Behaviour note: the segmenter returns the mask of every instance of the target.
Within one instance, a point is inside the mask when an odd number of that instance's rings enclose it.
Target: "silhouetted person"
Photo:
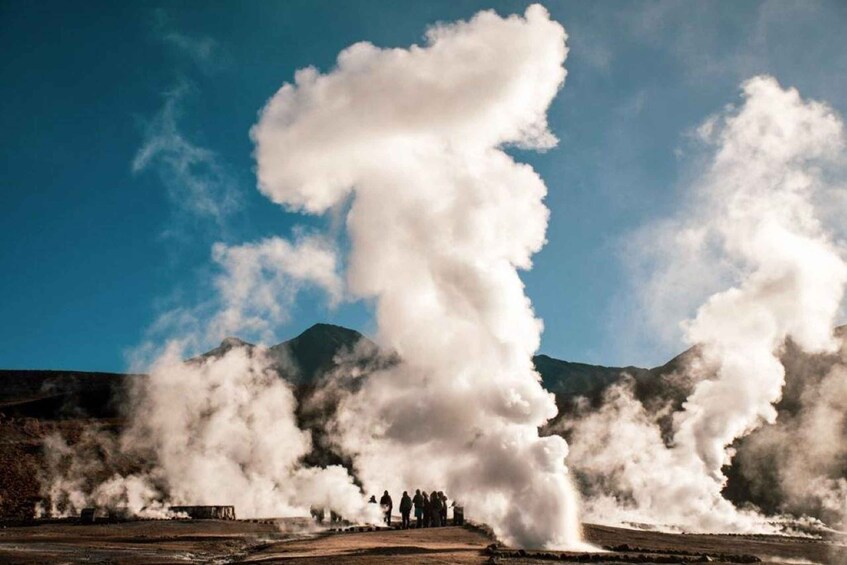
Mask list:
[[[432,506],[427,493],[424,492],[422,496],[423,498],[423,526],[426,528],[430,527],[431,523]]]
[[[441,523],[442,503],[438,494],[436,491],[433,491],[430,496],[430,501],[432,509],[431,512],[431,517],[432,527],[440,527]]]
[[[368,503],[371,503],[376,504],[377,502],[375,496],[376,495],[372,495],[369,500]]]
[[[447,498],[443,491],[437,491],[440,498],[441,506],[441,523],[444,527],[448,525],[447,517],[448,515],[448,511]]]
[[[317,523],[322,524],[325,518],[325,511],[323,508],[319,508],[312,506],[310,509],[310,513],[312,517]]]
[[[463,506],[455,500],[454,500],[451,505],[453,509],[453,523],[460,526],[464,524]]]
[[[399,508],[401,515],[401,528],[406,529],[410,527],[410,515],[412,508],[412,500],[406,491],[404,491],[400,503]]]
[[[416,527],[421,529],[423,518],[423,498],[421,494],[420,489],[417,489],[414,497],[412,500],[413,503],[416,521]]]
[[[393,507],[393,503],[391,498],[387,490],[386,490],[380,500],[380,504],[381,508],[385,514],[385,519],[386,525],[391,526],[391,514]]]

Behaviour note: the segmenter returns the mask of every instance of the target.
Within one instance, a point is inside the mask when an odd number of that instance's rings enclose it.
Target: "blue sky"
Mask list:
[[[300,68],[311,65],[328,71],[340,49],[363,39],[385,48],[420,43],[427,25],[468,17],[483,8],[505,13],[523,12],[528,2],[404,2],[400,1],[286,2],[0,2],[0,256],[0,367],[96,370],[125,370],[128,355],[144,341],[163,311],[202,300],[214,271],[209,249],[215,241],[237,244],[273,235],[290,236],[295,226],[327,227],[331,221],[287,213],[257,193],[249,130],[266,100]],[[808,97],[824,100],[842,114],[847,113],[847,50],[842,35],[847,26],[847,4],[840,2],[555,2],[544,3],[569,34],[568,78],[549,112],[550,127],[561,143],[548,153],[515,152],[546,180],[551,217],[546,248],[536,256],[535,269],[522,275],[538,315],[546,322],[541,351],[560,358],[606,364],[660,365],[681,348],[680,343],[628,337],[649,332],[633,303],[634,288],[622,249],[635,231],[677,210],[695,157],[686,149],[689,132],[711,114],[737,99],[741,80],[765,72]],[[346,303],[329,310],[317,294],[304,294],[276,336],[284,340],[319,320],[373,332],[368,304]],[[143,153],[163,131],[191,157],[190,167],[167,153]],[[185,193],[196,184],[213,196],[211,209],[186,204]]]

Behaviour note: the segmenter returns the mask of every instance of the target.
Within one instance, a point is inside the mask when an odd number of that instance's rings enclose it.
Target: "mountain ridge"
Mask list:
[[[62,405],[72,405],[97,417],[116,416],[114,412],[124,396],[119,389],[128,378],[143,376],[120,372],[26,369],[0,369],[0,412],[12,416],[44,418],[77,415],[81,410],[64,410]],[[389,364],[392,355],[359,331],[334,324],[316,323],[289,339],[265,348],[272,360],[272,365],[283,377],[294,385],[314,386],[322,376],[337,368],[342,356],[356,353],[360,367],[381,356]],[[609,367],[559,359],[539,353],[532,358],[545,387],[558,396],[584,396],[595,397],[624,373],[632,375],[638,380],[647,378],[651,373],[668,365],[647,369],[640,367]],[[203,359],[221,356],[235,347],[255,348],[259,346],[234,336],[224,338],[218,346],[191,358],[186,362],[197,362]]]
[[[29,516],[40,495],[37,478],[44,467],[43,439],[56,432],[74,441],[90,426],[118,434],[128,421],[127,400],[136,381],[146,376],[120,373],[49,370],[0,370],[0,439],[5,449],[0,451],[0,516]],[[325,423],[330,422],[344,394],[357,388],[368,374],[398,362],[399,356],[381,349],[359,331],[329,324],[316,324],[290,339],[265,349],[280,377],[290,382],[297,401],[295,415],[299,428],[311,432],[314,447],[303,462],[315,466],[339,464],[352,469],[352,462],[336,449]],[[568,439],[568,431],[557,424],[601,405],[606,391],[613,385],[631,386],[632,392],[650,414],[655,414],[666,442],[672,438],[672,416],[693,389],[698,379],[681,370],[699,351],[691,347],[662,365],[648,369],[639,367],[608,367],[556,359],[541,353],[532,359],[545,387],[554,394],[560,414],[540,430],[540,434],[561,433]],[[803,353],[789,341],[781,354],[787,377],[783,397],[776,408],[789,416],[798,411],[808,374],[825,374],[833,364],[847,360],[847,344],[839,354],[813,355]],[[780,511],[778,504],[766,496],[776,485],[761,490],[747,478],[742,458],[736,457],[728,470],[727,497],[738,505],[752,503],[773,512]],[[188,364],[221,355],[235,347],[261,347],[230,336],[210,351],[187,360]],[[846,333],[843,325],[835,330],[837,336]]]

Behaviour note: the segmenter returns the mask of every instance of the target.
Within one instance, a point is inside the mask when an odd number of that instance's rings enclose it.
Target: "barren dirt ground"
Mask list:
[[[671,534],[587,525],[585,531],[587,540],[597,546],[617,549],[604,554],[580,554],[556,552],[520,552],[506,548],[491,549],[493,540],[480,530],[458,527],[419,530],[330,533],[305,532],[290,521],[267,522],[181,521],[144,521],[108,524],[82,525],[68,522],[0,528],[0,562],[5,563],[246,563],[439,563],[538,563],[544,560],[602,563],[742,562],[754,556],[766,563],[817,563],[829,565],[847,563],[847,547],[843,540],[830,541],[774,536],[739,536]]]

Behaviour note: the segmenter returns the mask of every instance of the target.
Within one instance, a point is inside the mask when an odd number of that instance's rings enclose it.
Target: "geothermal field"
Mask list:
[[[9,205],[2,200],[0,383],[0,562],[21,563],[399,563],[726,563],[847,564],[847,183],[845,6],[840,3],[551,3],[371,3],[271,2],[162,5],[0,6],[9,106],[1,115],[13,138],[0,169],[9,171]]]
[[[453,509],[449,507],[447,527],[400,529],[398,491],[390,529],[378,517],[332,520],[326,511],[322,523],[300,510],[251,509],[247,482],[232,490],[214,476],[218,467],[206,467],[208,488],[198,487],[188,499],[201,507],[150,504],[143,489],[133,486],[133,478],[149,473],[149,461],[118,446],[133,424],[126,413],[128,400],[149,375],[40,371],[2,371],[2,462],[3,528],[0,532],[0,561],[14,563],[88,561],[129,563],[322,561],[344,563],[396,562],[515,563],[549,560],[609,563],[759,562],[782,563],[838,563],[847,538],[818,519],[761,514],[761,525],[747,531],[679,527],[632,505],[620,510],[621,517],[593,515],[610,525],[583,523],[580,547],[567,549],[504,543],[479,517],[473,501],[462,504],[466,523],[455,526]],[[357,331],[320,323],[266,351],[274,378],[288,382],[296,403],[295,421],[315,439],[304,460],[310,467],[345,466],[345,458],[332,444],[328,424],[339,409],[339,399],[372,372],[399,362]],[[546,388],[554,392],[561,412],[542,433],[560,432],[574,445],[579,445],[561,422],[583,422],[588,413],[598,417],[624,393],[630,396],[629,402],[680,404],[688,392],[676,383],[678,367],[697,351],[691,350],[654,369],[604,367],[565,362],[541,355],[532,358]],[[614,468],[611,464],[601,474],[588,466],[574,468],[589,513],[613,492],[623,499],[623,490],[599,489]],[[729,468],[726,492],[736,506],[767,505],[739,463]],[[216,362],[241,349],[257,355],[256,346],[232,339],[187,363],[189,367]],[[793,348],[784,358],[785,367],[813,367],[826,374],[846,353],[805,359]],[[786,375],[788,386],[801,388],[810,375],[790,370]],[[340,375],[356,375],[349,384],[332,383]],[[332,491],[318,492],[335,509]],[[786,397],[782,409],[799,400]],[[305,514],[300,517],[277,517],[273,514]],[[637,511],[642,522],[628,521]],[[594,399],[599,409],[585,408]],[[286,372],[298,366],[296,378]]]

